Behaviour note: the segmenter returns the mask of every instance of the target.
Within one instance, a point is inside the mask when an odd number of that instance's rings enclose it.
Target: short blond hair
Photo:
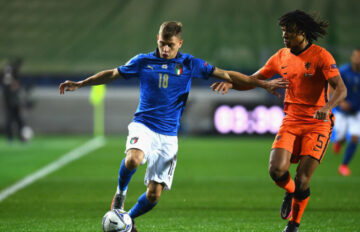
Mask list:
[[[167,21],[163,23],[162,23],[159,30],[159,35],[162,35],[164,39],[169,39],[173,36],[175,36],[179,38],[180,40],[182,37],[182,23],[177,21]]]

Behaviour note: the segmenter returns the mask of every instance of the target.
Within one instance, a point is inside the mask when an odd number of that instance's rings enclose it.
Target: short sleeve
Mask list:
[[[271,56],[270,58],[266,63],[260,70],[260,74],[268,79],[272,77],[276,74],[279,74],[278,67],[279,67],[278,56],[278,52]]]
[[[207,79],[211,76],[215,68],[215,67],[211,65],[203,60],[198,58],[193,58],[192,61],[192,77],[196,78]]]
[[[337,66],[335,61],[333,57],[328,51],[324,50],[323,51],[321,55],[322,65],[321,67],[322,71],[322,72],[326,80],[327,80],[340,75],[340,73]]]
[[[124,65],[118,67],[117,69],[120,74],[126,79],[127,79],[140,76],[139,75],[140,65],[141,61],[141,57],[139,54],[131,59]]]

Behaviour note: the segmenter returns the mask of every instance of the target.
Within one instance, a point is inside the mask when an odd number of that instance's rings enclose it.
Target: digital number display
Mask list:
[[[276,134],[278,131],[282,122],[284,115],[282,108],[278,106],[274,106],[268,107],[261,105],[256,107],[252,110],[248,110],[248,109],[241,105],[232,106],[225,105],[221,105],[215,110],[214,117],[214,123],[216,131],[222,134],[234,133],[235,134],[263,134],[267,133]]]

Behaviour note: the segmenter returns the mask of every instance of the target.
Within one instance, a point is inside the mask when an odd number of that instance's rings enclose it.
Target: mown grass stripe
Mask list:
[[[105,145],[105,139],[102,137],[95,137],[82,145],[67,153],[62,156],[58,159],[39,170],[25,177],[21,180],[9,187],[0,192],[0,202],[4,200],[11,195],[31,184],[39,179],[44,177],[66,165],[75,160],[80,158],[101,147]]]

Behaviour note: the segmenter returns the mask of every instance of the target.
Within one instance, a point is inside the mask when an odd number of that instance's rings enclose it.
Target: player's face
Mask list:
[[[281,27],[282,31],[282,35],[284,43],[284,45],[288,48],[296,48],[301,46],[305,39],[305,35],[304,34],[297,31],[296,31],[295,27],[288,27],[290,28],[285,27]]]
[[[171,59],[175,58],[177,54],[179,49],[181,48],[183,41],[184,40],[180,40],[178,37],[174,36],[167,40],[166,41],[160,33],[157,37],[157,41],[159,53],[160,57],[166,59]]]
[[[360,71],[360,50],[354,50],[351,56],[351,63],[353,67],[356,71]]]

